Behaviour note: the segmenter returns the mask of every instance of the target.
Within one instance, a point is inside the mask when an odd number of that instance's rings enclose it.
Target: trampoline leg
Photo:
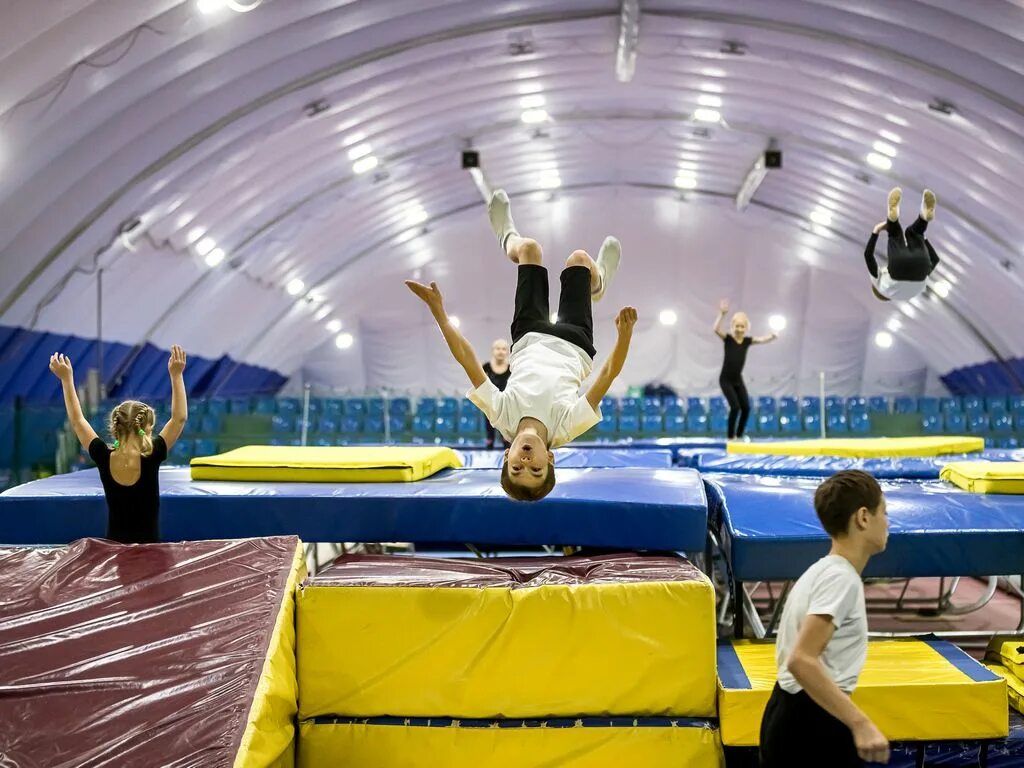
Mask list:
[[[745,593],[742,581],[733,581],[733,597],[734,623],[733,631],[735,639],[742,639],[744,635],[744,609],[745,611],[744,598]]]
[[[918,743],[916,747],[915,762],[915,768],[924,768],[925,764],[925,747],[923,743]]]
[[[979,768],[987,768],[988,764],[988,752],[989,742],[983,742],[980,749],[979,756]]]

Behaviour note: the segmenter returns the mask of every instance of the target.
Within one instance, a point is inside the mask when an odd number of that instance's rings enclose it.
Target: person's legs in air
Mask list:
[[[543,253],[538,241],[520,236],[511,215],[509,198],[503,190],[495,190],[487,207],[492,228],[502,248],[511,261],[518,265],[517,284],[514,315],[511,330],[513,344],[528,332],[550,325],[547,271],[543,265]]]
[[[728,428],[727,436],[730,440],[735,439],[737,422],[740,414],[741,406],[740,399],[735,387],[735,383],[726,379],[720,379],[720,386],[725,397],[729,405]]]
[[[739,419],[736,430],[736,438],[743,438],[750,413],[750,400],[743,380],[741,378],[733,384],[739,401],[740,409]]]

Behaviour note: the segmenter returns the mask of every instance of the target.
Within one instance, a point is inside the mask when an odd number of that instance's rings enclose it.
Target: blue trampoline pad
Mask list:
[[[673,466],[673,452],[666,449],[599,449],[570,447],[554,450],[556,468],[605,468],[628,467],[669,468]],[[505,452],[498,450],[456,450],[466,469],[501,468]]]
[[[859,469],[870,473],[878,479],[906,479],[937,480],[944,465],[953,461],[979,460],[978,454],[961,454],[932,457],[856,458],[825,456],[782,456],[751,454],[728,454],[722,451],[704,449],[680,453],[677,463],[683,466],[689,466],[704,472],[782,476],[787,477],[826,477],[842,470]],[[990,450],[983,453],[980,457],[992,461],[1019,461],[1019,451]]]
[[[191,480],[188,468],[161,470],[161,537],[167,541],[254,537],[297,533],[304,541],[423,541],[458,544],[477,542],[499,545],[557,544],[632,549],[703,551],[706,537],[707,507],[704,486],[697,472],[685,469],[620,468],[558,470],[556,486],[547,498],[534,504],[509,500],[499,485],[500,470],[448,470],[416,483],[253,483]],[[0,544],[64,543],[85,536],[103,536],[107,509],[96,469],[33,481],[0,494]]]
[[[901,577],[1011,574],[1024,573],[1024,496],[970,494],[943,482],[886,481],[881,484],[886,495],[890,529],[887,550],[870,560],[864,576]],[[748,475],[705,474],[711,523],[722,530],[722,542],[737,580],[748,581],[794,579],[829,550],[829,541],[813,509],[813,494],[821,480],[813,478],[761,477]]]

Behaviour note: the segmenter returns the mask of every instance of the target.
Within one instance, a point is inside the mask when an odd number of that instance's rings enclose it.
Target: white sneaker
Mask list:
[[[921,218],[928,222],[934,219],[936,205],[937,201],[934,192],[928,189],[925,189],[922,196]]]
[[[621,258],[621,244],[616,238],[609,236],[603,242],[596,261],[601,281],[600,288],[592,293],[592,301],[598,301],[603,298],[618,269]]]
[[[745,443],[750,443],[751,439],[749,435],[745,435],[738,439]]]
[[[902,195],[901,188],[897,187],[891,190],[888,196],[888,220],[894,222],[899,220],[899,208]]]
[[[488,204],[488,212],[492,230],[496,236],[500,246],[505,249],[508,236],[518,234],[510,211],[510,201],[504,189],[497,189],[493,193]]]

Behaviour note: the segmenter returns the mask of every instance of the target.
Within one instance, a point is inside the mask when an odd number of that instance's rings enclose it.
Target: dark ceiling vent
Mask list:
[[[522,33],[513,33],[509,35],[508,55],[515,57],[532,54],[537,50],[529,32]]]
[[[748,48],[746,44],[738,41],[724,41],[719,52],[725,55],[742,56],[746,55]]]
[[[304,106],[303,111],[307,118],[311,118],[329,109],[330,105],[325,99],[319,99]]]
[[[957,112],[955,105],[942,99],[936,98],[929,103],[928,108],[933,111],[949,116],[953,115]]]

